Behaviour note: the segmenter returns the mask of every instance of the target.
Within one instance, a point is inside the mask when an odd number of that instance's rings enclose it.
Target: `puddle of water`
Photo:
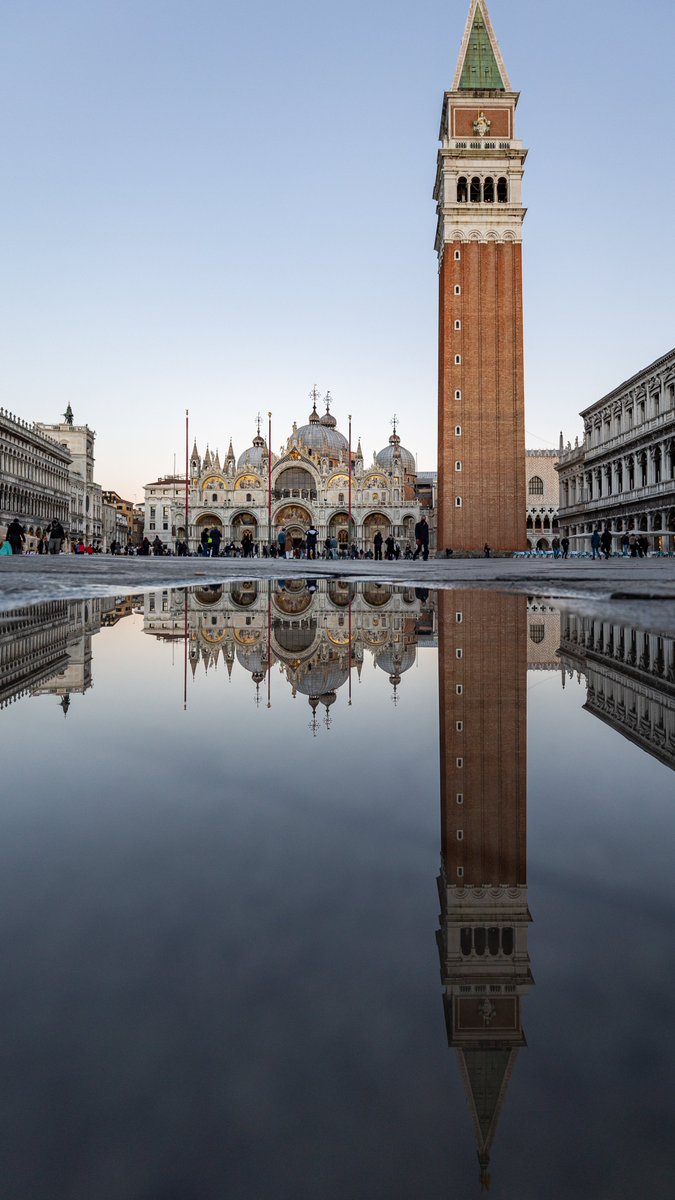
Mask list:
[[[38,1200],[197,1197],[202,1200],[471,1196],[489,1183],[497,1197],[671,1195],[670,1146],[673,1121],[672,973],[675,716],[675,631],[652,632],[490,591],[431,592],[341,581],[254,582],[101,601],[51,601],[0,620],[0,721],[4,750],[0,835],[4,1194]]]

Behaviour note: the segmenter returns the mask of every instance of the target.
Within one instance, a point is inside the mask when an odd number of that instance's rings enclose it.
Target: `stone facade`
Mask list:
[[[550,549],[552,538],[559,534],[559,483],[556,467],[559,460],[559,452],[554,450],[526,450],[527,531],[528,547],[545,550]]]
[[[8,523],[17,517],[26,530],[26,550],[34,550],[40,535],[52,519],[58,519],[68,530],[70,499],[69,474],[72,459],[68,450],[38,425],[31,425],[0,408],[0,536],[4,537]]]
[[[675,350],[672,350],[583,411],[584,439],[561,450],[558,467],[560,486],[560,523],[562,531],[570,538],[571,550],[589,550],[592,531],[597,527],[608,528],[615,536],[615,550],[625,531],[646,535],[652,550],[670,552],[675,548]]]
[[[76,425],[65,422],[57,424],[36,423],[37,429],[67,448],[72,460],[70,471],[70,507],[67,530],[71,540],[80,539],[87,545],[91,544],[96,548],[102,544],[102,489],[94,480],[94,441],[97,434],[86,425]]]
[[[255,543],[275,542],[282,526],[291,544],[298,545],[311,525],[316,526],[320,550],[327,538],[335,538],[339,548],[355,542],[359,549],[372,549],[375,532],[398,539],[403,552],[408,541],[414,549],[414,526],[423,511],[433,530],[433,482],[428,472],[419,482],[414,455],[403,446],[396,431],[370,465],[365,464],[360,444],[352,452],[350,472],[348,438],[339,431],[327,397],[326,412],[320,417],[316,409],[317,390],[312,391],[313,407],[305,426],[294,424],[290,436],[270,463],[267,442],[258,431],[252,445],[236,458],[231,441],[224,460],[207,448],[202,456],[195,443],[189,461],[189,549],[196,551],[203,529],[220,528],[224,546],[232,541],[239,547],[244,532],[249,530]],[[185,479],[169,475],[145,486],[145,536],[171,545],[174,538],[183,540],[185,528]],[[352,524],[349,530],[350,479]]]
[[[486,542],[499,551],[522,549],[526,544],[521,521],[525,505],[524,454],[524,389],[522,295],[522,179],[526,152],[515,134],[515,112],[519,95],[512,90],[484,0],[472,0],[452,89],[444,96],[434,197],[437,205],[436,249],[439,256],[438,545],[458,551],[480,551]]]

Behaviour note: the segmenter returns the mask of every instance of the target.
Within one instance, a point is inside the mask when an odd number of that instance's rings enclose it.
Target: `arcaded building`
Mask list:
[[[473,552],[489,542],[495,550],[508,551],[524,548],[525,475],[522,283],[522,181],[526,150],[516,136],[515,113],[519,94],[513,91],[484,0],[472,0],[451,91],[444,93],[434,196],[437,206],[436,249],[439,263],[438,546]]]
[[[591,534],[597,526],[613,532],[615,550],[626,532],[647,536],[650,549],[668,551],[675,550],[675,348],[580,413],[584,423],[584,440],[562,448],[558,467],[560,492],[560,525],[575,550],[589,550]]]
[[[0,408],[0,536],[4,537],[7,525],[16,517],[25,528],[26,550],[34,550],[39,537],[52,519],[57,519],[67,528],[69,523],[70,499],[69,473],[72,461],[69,451],[39,426],[31,424]]]

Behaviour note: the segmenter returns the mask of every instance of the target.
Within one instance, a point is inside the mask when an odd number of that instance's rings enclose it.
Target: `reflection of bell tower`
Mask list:
[[[532,983],[527,946],[528,911],[526,864],[526,701],[527,639],[526,598],[483,592],[439,592],[439,691],[441,771],[442,859],[438,883],[441,908],[438,940],[449,1046],[456,1048],[476,1129],[482,1184],[488,1188],[490,1151],[499,1115],[519,1047],[525,1044],[521,1021],[521,1000]]]

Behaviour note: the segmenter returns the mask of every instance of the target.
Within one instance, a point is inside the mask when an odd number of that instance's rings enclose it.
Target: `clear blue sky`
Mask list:
[[[339,426],[345,431],[349,411],[367,457],[387,443],[392,413],[399,415],[401,438],[426,470],[436,466],[437,275],[432,192],[442,92],[450,87],[470,0],[328,4],[323,0],[252,4],[207,0],[5,0],[0,31],[1,218],[0,403],[28,420],[57,420],[69,401],[77,419],[96,430],[97,481],[137,499],[144,483],[182,463],[185,407],[199,445],[226,448],[231,433],[238,454],[252,441],[255,413],[274,410],[274,449],[308,413],[311,385],[332,391]],[[490,11],[513,85],[521,92],[518,133],[530,151],[525,174],[525,307],[528,446],[546,446],[579,431],[578,411],[675,344],[673,206],[675,187],[672,122],[675,7],[671,0],[605,3],[490,0]]]

